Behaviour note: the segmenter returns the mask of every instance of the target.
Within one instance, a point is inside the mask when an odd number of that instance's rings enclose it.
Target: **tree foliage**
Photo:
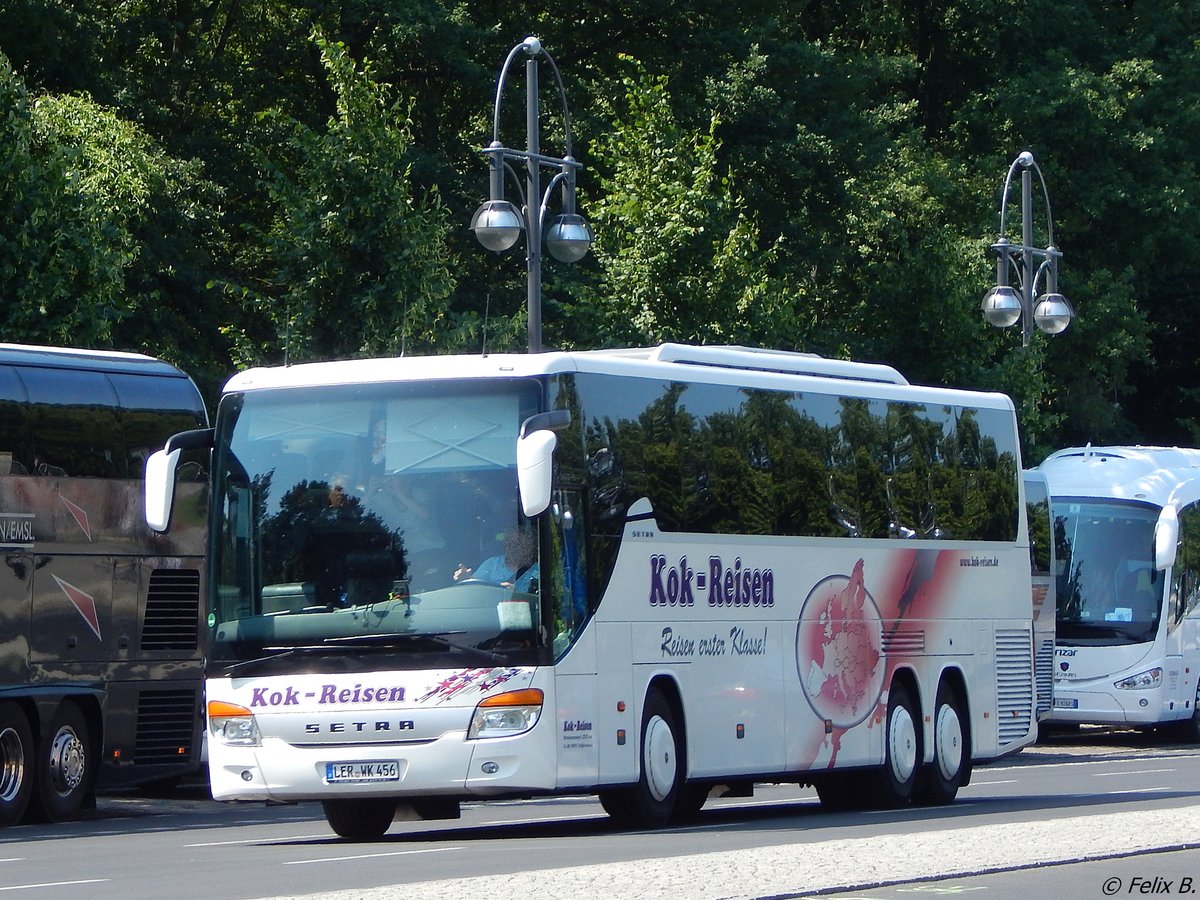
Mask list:
[[[1066,442],[1200,442],[1200,392],[1191,337],[1200,324],[1195,271],[1199,261],[1200,8],[1183,0],[942,0],[768,4],[758,0],[582,4],[571,11],[418,1],[188,0],[166,6],[142,0],[15,0],[0,7],[0,176],[0,271],[5,339],[145,350],[185,365],[210,392],[234,368],[252,363],[366,354],[522,347],[525,298],[524,252],[493,255],[477,247],[465,224],[488,190],[481,147],[489,141],[498,67],[513,44],[534,32],[554,55],[567,85],[580,175],[580,210],[597,226],[595,253],[573,267],[545,258],[543,304],[547,343],[572,348],[673,340],[747,344],[890,362],[914,381],[1004,390],[1018,403],[1029,461]],[[1034,152],[1053,204],[1054,240],[1063,253],[1059,284],[1079,314],[1066,334],[1021,348],[1018,330],[998,331],[980,321],[977,304],[993,278],[1001,187],[1008,165],[1023,148]],[[523,145],[524,84],[515,65],[504,95],[503,142]],[[542,146],[552,153],[564,134],[553,79],[542,76]],[[1048,213],[1035,196],[1035,241],[1045,242]],[[1009,197],[1009,224],[1019,228],[1019,199]]]

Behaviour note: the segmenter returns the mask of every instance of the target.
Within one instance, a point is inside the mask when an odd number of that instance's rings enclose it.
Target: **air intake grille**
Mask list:
[[[193,569],[157,569],[151,573],[141,637],[141,650],[146,651],[176,650],[181,651],[197,651],[199,643],[200,572]]]
[[[1037,711],[1039,717],[1050,711],[1052,705],[1055,646],[1055,642],[1053,638],[1044,639],[1038,649],[1036,659]]]
[[[884,653],[890,656],[895,655],[923,655],[925,651],[925,633],[921,631],[885,631],[882,636],[882,644]]]
[[[165,690],[144,690],[139,695],[134,761],[135,765],[174,763],[185,763],[192,759],[194,734],[197,717],[198,688]]]
[[[1032,645],[1030,633],[1025,630],[1002,630],[996,631],[996,661],[998,724],[998,738],[1001,746],[1027,737],[1031,729],[1034,700]]]

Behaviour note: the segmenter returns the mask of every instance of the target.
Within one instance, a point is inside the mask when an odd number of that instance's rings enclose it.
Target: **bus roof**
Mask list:
[[[0,343],[0,364],[48,368],[99,371],[186,378],[186,374],[171,364],[140,353],[4,343]]]
[[[891,366],[823,358],[814,354],[725,346],[693,346],[666,343],[656,347],[552,352],[533,354],[446,355],[330,361],[248,369],[232,376],[224,387],[226,393],[278,388],[399,381],[537,376],[570,372],[603,373],[689,382],[720,383],[784,390],[810,390],[894,399],[952,403],[965,402],[982,407],[1012,408],[1011,400],[1004,394],[913,386]]]
[[[1114,446],[1096,447],[1088,446],[1056,450],[1037,468],[1046,475],[1052,497],[1090,497],[1134,500],[1164,506],[1173,499],[1178,503],[1186,503],[1200,495],[1200,450],[1188,448],[1139,446]]]

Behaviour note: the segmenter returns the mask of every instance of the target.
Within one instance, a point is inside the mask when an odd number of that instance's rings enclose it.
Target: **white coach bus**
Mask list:
[[[1197,673],[1200,669],[1197,603],[1200,598],[1200,449],[1091,446],[1058,450],[1039,466],[1050,487],[1057,557],[1056,679],[1052,723],[1076,724],[1087,723],[1143,727],[1174,724],[1173,730],[1189,740],[1200,740],[1200,720],[1197,716]]]
[[[456,817],[461,800],[592,793],[618,821],[653,826],[697,811],[716,783],[750,793],[756,781],[813,784],[826,805],[858,807],[950,802],[977,763],[1016,750],[1036,739],[1029,542],[1014,408],[1003,395],[911,386],[892,368],[796,354],[669,344],[650,349],[345,361],[248,370],[227,383],[213,431],[181,435],[160,454],[147,481],[147,519],[160,530],[169,526],[172,458],[185,448],[211,444],[214,470],[207,673],[209,762],[213,795],[222,800],[320,800],[335,833],[366,840],[387,831],[399,806],[428,818]]]

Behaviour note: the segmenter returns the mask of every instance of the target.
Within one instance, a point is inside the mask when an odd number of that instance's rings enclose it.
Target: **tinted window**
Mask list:
[[[121,407],[120,415],[127,461],[125,465],[130,478],[142,478],[146,457],[163,447],[170,436],[179,432],[202,427],[206,424],[206,416],[195,388],[187,378],[159,378],[117,373],[107,376],[116,392]]]
[[[19,370],[33,407],[29,411],[33,441],[33,467],[30,474],[105,477],[124,477],[128,470],[116,407],[116,395],[106,377],[92,373],[62,369],[31,369]]]
[[[1017,531],[1017,450],[1011,414],[996,411],[709,385],[583,375],[575,378],[586,443],[594,515],[620,531],[628,504],[643,496],[651,500],[659,526],[665,530],[722,533],[1012,541]]]
[[[25,387],[13,369],[0,366],[0,475],[15,474],[28,474],[33,464],[33,451],[29,435],[29,412]]]

